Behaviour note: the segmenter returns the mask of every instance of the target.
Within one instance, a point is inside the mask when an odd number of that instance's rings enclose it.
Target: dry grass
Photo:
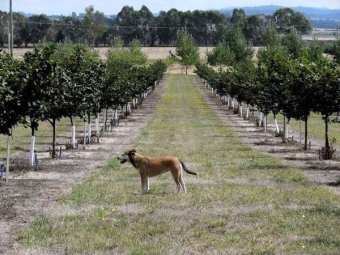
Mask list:
[[[149,60],[154,61],[152,60],[166,59],[169,55],[169,51],[171,51],[175,54],[176,50],[176,47],[142,47],[142,51],[147,55]],[[32,48],[14,48],[13,51],[13,56],[18,59],[22,59],[23,55],[28,51],[32,51]],[[107,47],[97,47],[99,48],[95,48],[98,52],[102,59],[105,60],[106,58],[106,54],[109,48]],[[213,47],[200,47],[199,50],[201,59],[205,59],[206,53],[207,51],[211,51]],[[2,49],[7,52],[9,50],[7,49]]]

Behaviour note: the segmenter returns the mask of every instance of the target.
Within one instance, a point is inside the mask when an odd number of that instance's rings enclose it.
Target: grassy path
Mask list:
[[[120,165],[116,159],[112,159],[102,170],[93,175],[84,183],[76,187],[70,195],[61,198],[57,207],[36,219],[30,231],[23,231],[20,235],[23,250],[38,254],[50,253],[101,254],[337,254],[340,248],[340,233],[338,228],[340,221],[340,199],[326,187],[311,185],[301,171],[283,166],[280,160],[263,155],[242,144],[234,132],[228,129],[204,101],[191,76],[173,75],[169,78],[169,86],[152,117],[134,146],[141,154],[157,156],[171,155],[180,157],[187,165],[190,170],[197,172],[199,176],[184,175],[188,194],[176,194],[174,184],[169,173],[153,178],[150,183],[151,195],[139,195],[140,183],[138,173],[128,164]],[[257,158],[257,162],[249,161],[253,156]]]

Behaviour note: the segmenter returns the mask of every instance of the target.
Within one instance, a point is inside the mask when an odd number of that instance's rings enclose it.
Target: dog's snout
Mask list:
[[[127,159],[122,156],[123,157],[118,156],[117,158],[120,162],[122,164],[128,161],[127,160]]]

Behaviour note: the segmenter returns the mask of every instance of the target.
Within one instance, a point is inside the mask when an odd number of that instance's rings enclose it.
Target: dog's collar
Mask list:
[[[135,160],[130,153],[129,155],[128,153],[129,159],[132,165],[136,168],[137,168],[136,162],[137,164],[139,160]]]

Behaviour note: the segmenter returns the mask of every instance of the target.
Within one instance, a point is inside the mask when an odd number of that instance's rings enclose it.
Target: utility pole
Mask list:
[[[9,44],[8,42],[9,49],[9,53],[12,57],[13,55],[13,21],[12,4],[12,0],[10,0],[9,3],[9,11],[10,15],[9,28],[9,39],[8,37]],[[11,136],[12,135],[8,135],[7,140],[7,144],[6,163],[6,180],[8,183],[9,177],[9,168],[10,154]],[[11,130],[10,131],[11,133]]]
[[[8,41],[9,53],[12,57],[13,53],[13,19],[12,4],[12,0],[10,0],[9,3],[9,15],[10,13],[9,22],[9,26]]]

